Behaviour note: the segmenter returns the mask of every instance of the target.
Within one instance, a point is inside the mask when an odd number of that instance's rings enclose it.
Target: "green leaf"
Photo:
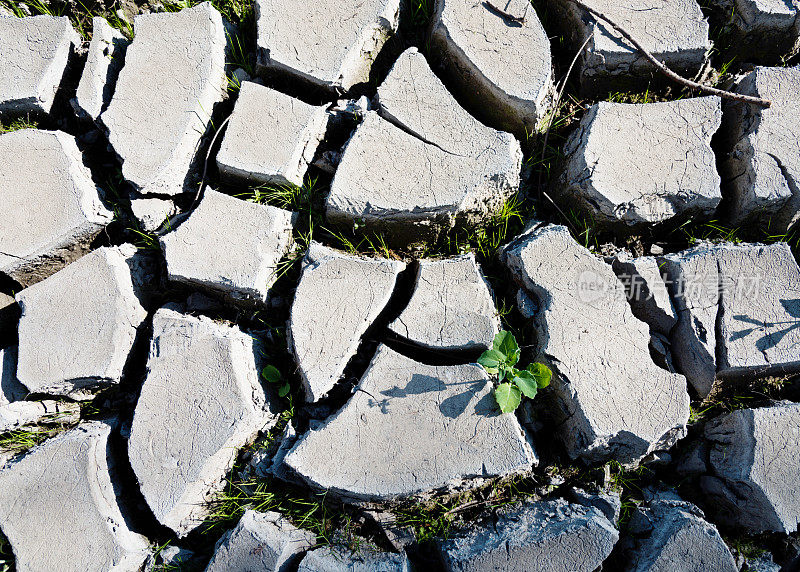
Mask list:
[[[519,388],[509,383],[501,383],[495,390],[495,398],[502,412],[507,413],[514,411],[519,405],[521,401],[521,394]]]
[[[272,383],[278,383],[281,379],[281,374],[279,370],[275,367],[271,365],[268,365],[262,369],[261,375],[269,382]]]
[[[289,393],[291,388],[290,387],[289,383],[285,383],[278,389],[278,393],[279,397],[284,397]]]
[[[493,341],[493,349],[500,352],[506,356],[506,362],[512,366],[518,362],[520,354],[520,350],[513,334],[510,332],[502,330],[496,335]]]
[[[498,372],[499,365],[506,361],[506,356],[501,352],[493,349],[485,351],[478,359],[477,363],[484,367],[487,372],[491,374],[497,374]]]
[[[543,364],[539,363],[533,363],[528,366],[527,371],[530,372],[536,381],[538,388],[546,388],[550,383],[552,375],[550,368]]]
[[[537,381],[533,374],[526,370],[521,370],[516,372],[516,374],[513,378],[512,381],[520,390],[525,396],[531,399],[535,397],[538,390]]]

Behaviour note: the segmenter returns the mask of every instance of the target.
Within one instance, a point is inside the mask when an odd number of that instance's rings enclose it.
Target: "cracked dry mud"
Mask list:
[[[357,3],[253,0],[242,15],[223,2],[193,2],[161,10],[134,1],[106,19],[69,4],[62,16],[36,15],[46,4],[2,0],[0,18],[0,568],[30,571],[143,570],[402,571],[793,570],[800,566],[800,471],[800,270],[793,231],[800,214],[800,68],[783,65],[800,47],[800,4],[735,0],[616,3],[590,0],[675,70],[691,77],[731,53],[760,67],[733,66],[732,90],[771,99],[769,109],[664,89],[649,63],[609,28],[567,1],[361,0]],[[476,362],[501,330],[512,331],[521,347],[521,366],[540,361],[553,370],[552,383],[511,413],[502,413],[493,394],[498,380]],[[584,41],[561,107],[553,110],[555,89]],[[541,132],[554,116],[547,150]]]

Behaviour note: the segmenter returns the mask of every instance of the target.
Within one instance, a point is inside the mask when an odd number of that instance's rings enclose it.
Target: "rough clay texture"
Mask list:
[[[675,72],[690,78],[698,74],[706,59],[706,52],[710,49],[709,26],[696,0],[679,0],[668,2],[657,0],[636,0],[620,3],[610,0],[585,0],[587,5],[604,14],[624,29],[646,49]],[[664,81],[651,63],[607,24],[584,13],[577,5],[550,0],[550,5],[562,19],[561,26],[571,41],[574,54],[587,38],[591,38],[579,63],[581,92],[585,95],[599,94],[605,90],[625,88],[644,91],[653,80]]]
[[[257,512],[248,508],[234,529],[225,534],[217,543],[214,555],[204,572],[220,572],[258,570],[268,572],[290,572],[292,563],[296,564],[302,552],[312,547],[316,542],[316,534],[296,528],[277,512]]]
[[[573,502],[586,507],[593,507],[600,511],[614,526],[618,525],[622,507],[620,491],[609,489],[590,493],[582,489],[574,488],[567,493],[567,498]]]
[[[553,88],[552,65],[549,39],[531,5],[525,0],[513,0],[502,4],[504,12],[524,18],[524,22],[512,22],[488,8],[485,2],[458,0],[438,0],[435,5],[435,13],[430,34],[431,54],[467,101],[473,113],[486,115],[489,123],[496,128],[522,135],[536,131],[543,119],[551,102]]]
[[[629,226],[661,222],[677,216],[707,216],[712,214],[721,200],[720,185],[715,156],[710,143],[722,120],[720,101],[718,97],[701,97],[665,102],[638,104],[600,102],[590,108],[565,146],[566,164],[559,183],[561,194],[567,199],[575,201],[599,223],[608,225],[622,223]]]
[[[672,298],[678,317],[678,323],[672,334],[673,357],[678,367],[703,398],[709,394],[716,378],[748,378],[753,376],[780,375],[800,371],[800,357],[797,352],[800,336],[797,321],[800,316],[800,300],[791,294],[800,290],[800,270],[786,242],[766,246],[758,244],[703,244],[692,249],[660,258],[658,262],[669,279]]]
[[[135,39],[127,49],[124,66],[120,73],[111,103],[99,119],[108,131],[109,141],[122,162],[123,176],[143,193],[177,194],[183,192],[201,138],[209,125],[215,104],[223,99],[225,80],[225,32],[220,14],[208,1],[176,13],[141,14],[135,18]],[[158,89],[153,88],[154,77],[158,79]]]
[[[441,488],[473,478],[514,474],[530,469],[538,460],[514,415],[501,415],[492,394],[492,384],[483,369],[476,365],[432,366],[420,364],[381,345],[354,393],[343,408],[327,420],[321,428],[304,434],[284,461],[309,484],[347,498],[371,500],[385,500]]]
[[[394,243],[408,243],[432,236],[459,223],[467,226],[479,224],[489,218],[517,190],[522,156],[518,141],[511,135],[486,127],[461,108],[431,70],[421,54],[412,47],[401,55],[378,90],[379,112],[367,112],[364,120],[346,145],[327,200],[327,216],[331,222],[349,225],[356,221],[386,232],[386,239]]]
[[[66,263],[80,255],[100,230],[111,221],[113,215],[101,202],[89,171],[83,164],[81,154],[73,137],[63,132],[23,129],[0,136],[0,243],[0,270],[26,285],[42,279],[49,274],[50,266]]]
[[[636,509],[630,523],[630,529],[637,540],[635,549],[630,558],[629,572],[739,572],[733,557],[714,525],[705,520],[704,513],[694,505],[680,499],[676,494],[662,493],[650,500],[646,505]]]
[[[721,170],[731,189],[731,223],[738,226],[752,220],[769,221],[769,231],[776,234],[784,232],[800,218],[800,155],[797,151],[800,146],[800,67],[788,68],[772,68],[758,67],[742,79],[736,88],[739,92],[768,99],[773,103],[767,108],[736,103],[726,106],[728,133],[732,149]]]
[[[259,380],[259,348],[257,342],[237,328],[218,324],[205,317],[197,318],[181,314],[167,307],[156,311],[153,321],[153,336],[147,366],[147,375],[135,410],[128,449],[130,460],[145,499],[158,520],[182,537],[201,524],[208,508],[205,501],[216,491],[235,460],[238,449],[254,438],[259,430],[268,429],[278,419],[268,410],[269,404]],[[180,411],[169,406],[174,403],[184,404]]]
[[[307,553],[299,565],[298,572],[411,572],[411,567],[406,554],[385,553],[374,551],[360,547],[359,553],[354,553],[345,548],[325,546]]]
[[[72,104],[78,113],[95,121],[111,100],[118,75],[124,62],[125,52],[130,42],[118,31],[110,26],[104,17],[93,17],[92,22],[92,39],[88,50],[88,54],[79,84]]]
[[[157,230],[175,214],[175,204],[170,200],[153,197],[142,197],[137,194],[130,197],[131,205],[131,210],[138,221],[141,228],[144,232],[154,232]]]
[[[768,552],[765,552],[753,557],[746,559],[747,572],[781,572],[782,567],[774,562],[772,554]]]
[[[108,442],[111,426],[100,422],[89,422],[46,442],[0,472],[0,527],[11,543],[16,560],[16,569],[21,572],[108,570],[131,572],[139,570],[146,558],[149,544],[146,538],[129,530],[120,509],[110,473],[114,469]]]
[[[0,112],[10,112],[18,114],[43,112],[49,113],[72,52],[82,42],[66,17],[42,16],[22,18],[0,16],[0,101]]]
[[[291,247],[294,213],[274,207],[249,202],[208,189],[199,205],[177,229],[162,236],[160,241],[167,265],[168,276],[170,280],[220,291],[237,300],[263,302],[267,300],[269,289],[277,278],[278,263]]]
[[[16,297],[22,311],[19,323],[19,355],[17,373],[19,379],[32,393],[46,393],[69,396],[76,399],[88,399],[95,388],[120,382],[124,365],[135,339],[137,330],[147,315],[138,298],[131,273],[136,248],[128,244],[120,247],[104,247],[92,252],[43,281],[20,292]]]
[[[0,349],[0,406],[6,405],[13,402],[25,399],[28,394],[28,390],[20,383],[16,376],[17,360],[18,350],[17,346],[11,346],[6,348]]]
[[[490,348],[495,335],[500,330],[500,322],[489,285],[477,264],[473,253],[453,258],[433,261],[423,260],[418,263],[415,287],[408,305],[390,326],[392,331],[424,347],[438,349],[461,349]]]
[[[320,142],[324,139],[328,120],[328,115],[324,106],[313,106],[277,91],[252,82],[242,82],[236,103],[217,157],[217,164],[222,175],[252,183],[280,185],[293,184],[301,187],[306,170],[313,159]]]
[[[624,255],[618,255],[613,261],[612,268],[626,288],[628,297],[634,316],[648,324],[652,330],[667,337],[677,322],[677,316],[666,284],[660,270],[658,262],[655,257],[649,256],[634,258]]]
[[[317,2],[305,0],[258,0],[255,2],[258,54],[257,65],[259,72],[271,75],[290,75],[324,88],[336,90],[349,90],[353,85],[369,82],[371,66],[384,44],[398,29],[400,0],[363,0],[357,3]]]
[[[735,54],[742,59],[754,63],[778,64],[782,60],[787,60],[800,51],[800,3],[796,0],[712,0],[709,5],[714,8],[713,16],[725,23],[729,38],[728,42]]]
[[[689,413],[689,398],[684,377],[660,369],[651,359],[648,347],[650,336],[647,325],[635,318],[626,299],[624,288],[609,266],[574,241],[565,227],[550,225],[532,229],[504,249],[502,257],[516,279],[537,301],[540,309],[534,319],[539,344],[538,349],[541,360],[550,364],[555,374],[552,383],[553,392],[563,411],[564,419],[561,433],[570,456],[594,460],[613,458],[623,463],[633,463],[652,451],[668,448],[684,435]]]
[[[701,478],[701,487],[708,500],[709,510],[714,512],[718,522],[743,529],[750,533],[769,531],[789,533],[797,531],[800,520],[800,468],[797,462],[800,437],[800,403],[780,402],[773,406],[755,409],[739,410],[711,421],[705,426],[705,436],[710,445],[708,460],[709,475]]]
[[[439,542],[445,569],[449,572],[481,572],[489,570],[502,570],[508,572],[527,572],[535,570],[545,570],[549,572],[591,572],[598,568],[611,552],[619,537],[619,533],[609,521],[597,508],[568,503],[562,499],[551,501],[527,503],[509,510],[501,512],[495,526],[473,528],[467,532],[454,534],[447,540]]]
[[[388,303],[393,292],[399,273],[406,267],[402,262],[383,259],[370,259],[349,255],[313,242],[306,255],[301,278],[296,291],[289,324],[290,346],[294,352],[305,391],[306,401],[317,401],[331,390],[339,379],[350,359],[355,353],[362,336]]]

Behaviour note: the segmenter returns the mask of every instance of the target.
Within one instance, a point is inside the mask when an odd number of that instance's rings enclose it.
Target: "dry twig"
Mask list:
[[[594,29],[594,25],[590,33],[575,55],[569,66],[560,86],[548,120],[543,142],[542,151],[540,158],[540,165],[543,165],[550,131],[556,116],[558,114],[560,103],[570,75],[576,63],[592,36]],[[541,190],[541,169],[539,175],[538,185]]]
[[[522,16],[516,16],[505,11],[496,6],[487,0],[483,2],[483,5],[490,11],[503,18],[507,20],[521,25],[525,23],[526,21],[528,5],[526,5],[525,11]]]
[[[672,71],[648,51],[627,32],[602,13],[588,6],[579,0],[567,0],[572,2],[583,10],[605,22],[609,25],[648,59],[663,74],[674,81],[692,89],[720,97],[770,108],[771,102],[761,98],[732,92],[704,85],[685,78]]]
[[[189,209],[189,211],[193,210],[199,203],[207,182],[207,178],[208,166],[212,149],[219,135],[223,130],[231,118],[232,116],[232,112],[220,125],[219,129],[217,129],[212,138],[207,150],[205,157],[202,175],[199,187],[194,199]]]

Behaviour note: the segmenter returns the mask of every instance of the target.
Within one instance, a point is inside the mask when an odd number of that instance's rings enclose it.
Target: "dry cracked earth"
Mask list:
[[[702,83],[769,100],[769,107],[687,91],[668,83],[620,33],[570,0],[388,0],[67,4],[2,0],[0,8],[0,562],[4,570],[423,571],[787,571],[800,569],[800,271],[794,227],[800,215],[800,68],[791,66],[800,46],[800,5],[797,1],[587,0],[673,70]],[[524,365],[539,361],[553,370],[552,383],[511,413],[501,413],[493,391],[499,381],[476,362],[503,329],[515,333]]]

